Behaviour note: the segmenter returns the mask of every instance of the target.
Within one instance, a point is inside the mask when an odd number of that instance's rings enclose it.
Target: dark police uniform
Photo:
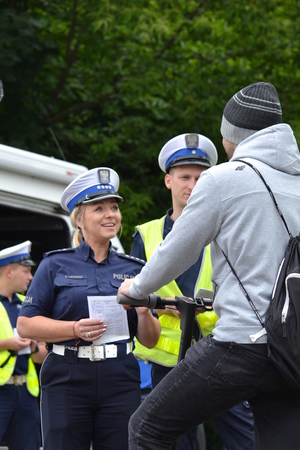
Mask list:
[[[128,342],[132,341],[137,329],[137,315],[134,308],[127,311],[130,338],[126,341],[115,342],[117,349],[117,357],[99,361],[92,361],[88,358],[78,358],[76,347],[92,345],[82,339],[75,348],[75,339],[57,343],[71,348],[65,350],[65,355],[61,356],[51,351],[43,364],[40,375],[42,393],[41,400],[43,436],[49,446],[46,450],[88,450],[92,439],[94,450],[128,450],[128,420],[140,403],[140,383],[139,366],[133,354],[128,352]],[[22,308],[20,312],[21,316],[32,317],[40,315],[59,320],[73,321],[89,317],[87,296],[108,296],[117,295],[117,290],[124,279],[133,277],[139,273],[144,263],[136,258],[117,253],[110,248],[107,258],[99,264],[94,260],[93,250],[82,240],[79,247],[53,251],[46,254],[39,267],[30,286]],[[69,430],[65,435],[64,430]]]
[[[5,441],[11,450],[39,450],[41,441],[40,432],[40,415],[37,398],[31,395],[27,388],[26,383],[17,386],[13,384],[5,384],[0,387],[0,442]],[[7,297],[0,295],[0,301],[6,310],[12,329],[16,328],[17,319],[22,303],[18,296],[14,293],[11,303]],[[12,375],[26,375],[28,371],[28,364],[29,354],[17,355],[14,371]]]
[[[252,412],[247,401],[243,403],[235,406],[221,415],[215,418],[213,421],[220,435],[228,450],[252,450],[254,447],[254,424]],[[193,298],[194,294],[194,286],[196,285],[203,256],[202,251],[197,261],[181,275],[175,280],[182,293],[186,296]],[[197,429],[193,429],[181,436],[177,444],[178,450],[196,449],[197,437]],[[134,240],[132,246],[130,254],[146,261],[145,246],[139,231],[136,231],[133,236]],[[153,389],[171,370],[171,368],[154,363],[152,363],[152,370],[151,372]],[[172,229],[174,222],[170,217],[173,212],[173,208],[167,211],[163,232],[163,240]]]

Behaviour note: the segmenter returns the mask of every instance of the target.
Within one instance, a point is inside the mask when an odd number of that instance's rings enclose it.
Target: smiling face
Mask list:
[[[100,244],[104,244],[117,234],[121,225],[121,215],[118,204],[114,198],[100,200],[83,205],[82,204],[83,214],[77,217],[76,222],[77,226],[81,229],[86,243],[91,246],[95,243]]]
[[[173,167],[170,171],[165,177],[165,183],[167,188],[171,190],[172,194],[173,210],[181,213],[184,207],[185,207],[193,189],[195,186],[202,172],[208,168],[200,165],[192,164]]]

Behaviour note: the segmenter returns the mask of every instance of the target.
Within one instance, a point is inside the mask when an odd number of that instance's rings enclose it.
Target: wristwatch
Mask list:
[[[39,347],[37,342],[35,350],[32,352],[31,353],[31,354],[35,354],[35,353],[39,352]]]

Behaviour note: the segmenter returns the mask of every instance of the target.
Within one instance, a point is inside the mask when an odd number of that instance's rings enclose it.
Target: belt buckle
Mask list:
[[[93,344],[90,346],[91,350],[91,355],[89,359],[92,361],[99,361],[106,360],[106,349],[105,344],[101,345],[101,346],[103,349],[103,357],[101,358],[97,358],[95,355],[96,350],[95,349],[96,346]]]
[[[13,380],[15,386],[20,386],[24,384],[24,382],[22,378],[22,376],[18,377],[15,377]]]

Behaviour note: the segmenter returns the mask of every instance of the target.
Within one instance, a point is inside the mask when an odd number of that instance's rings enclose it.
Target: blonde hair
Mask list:
[[[71,213],[70,218],[72,226],[76,229],[73,236],[72,241],[72,242],[73,247],[77,247],[81,244],[80,243],[84,238],[83,232],[82,232],[81,228],[79,228],[76,222],[79,217],[82,217],[84,210],[84,205],[82,204],[77,205],[79,206],[74,207],[74,208]],[[122,223],[120,223],[120,226],[118,234],[120,238],[121,237],[123,230]],[[122,215],[120,210],[121,219],[122,221]]]
[[[73,208],[71,213],[70,218],[72,226],[76,229],[73,236],[72,243],[74,247],[78,247],[79,246],[82,239],[84,238],[82,230],[77,226],[77,219],[83,215],[83,208],[85,208],[81,204]]]

